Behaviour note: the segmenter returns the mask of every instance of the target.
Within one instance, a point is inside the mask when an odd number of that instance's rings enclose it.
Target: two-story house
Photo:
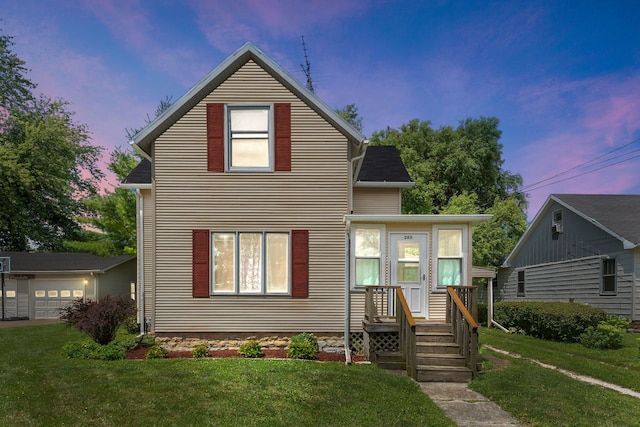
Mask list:
[[[471,285],[471,225],[489,219],[488,215],[401,215],[401,190],[413,184],[394,146],[368,147],[365,137],[255,46],[248,42],[215,68],[166,111],[133,138],[132,143],[146,158],[121,185],[138,191],[138,278],[139,310],[147,324],[147,330],[158,335],[256,333],[292,334],[304,331],[322,334],[362,333],[366,285],[400,285],[415,318],[444,319],[446,285]]]

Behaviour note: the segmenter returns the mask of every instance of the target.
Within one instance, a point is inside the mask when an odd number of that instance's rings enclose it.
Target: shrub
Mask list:
[[[192,356],[195,358],[205,358],[209,356],[209,350],[208,345],[204,344],[197,344],[192,351]]]
[[[488,305],[484,303],[478,303],[478,324],[487,326],[488,322]]]
[[[239,348],[238,352],[241,356],[249,358],[259,358],[264,356],[264,352],[261,345],[258,341],[250,341],[245,343]]]
[[[289,358],[312,360],[316,358],[318,351],[318,346],[317,339],[311,333],[303,333],[292,337],[289,346],[287,353]]]
[[[101,345],[94,342],[74,342],[66,344],[63,348],[63,352],[67,358],[79,359],[110,360],[121,360],[126,358],[126,353],[130,345],[129,341],[118,342],[114,341],[106,345]]]
[[[135,314],[135,304],[131,299],[122,297],[112,297],[107,295],[99,301],[94,301],[90,300],[84,301],[80,299],[76,300],[71,304],[66,307],[61,309],[61,319],[66,321],[68,325],[72,325],[81,331],[89,335],[96,343],[105,345],[114,340],[119,326],[124,323],[126,319]]]
[[[64,345],[63,348],[63,353],[67,358],[74,359],[91,359],[97,348],[98,344],[94,342],[72,342]]]
[[[603,322],[595,327],[588,327],[586,331],[579,336],[580,343],[587,348],[606,349],[616,349],[622,347],[623,337],[625,332],[613,325]]]
[[[151,346],[149,350],[146,354],[146,359],[154,359],[165,358],[168,352],[165,348],[160,345],[161,344],[156,343]]]
[[[126,328],[127,333],[136,335],[140,333],[140,324],[137,320],[136,316],[130,316],[125,320],[124,324],[125,330]]]
[[[616,349],[622,347],[624,335],[632,321],[627,319],[615,316],[611,316],[604,321],[600,323],[595,327],[589,327],[584,333],[580,335],[580,343],[588,348],[605,349]]]
[[[604,310],[583,304],[556,302],[499,302],[494,305],[494,320],[507,328],[514,328],[523,330],[525,334],[543,339],[564,342],[578,342],[581,334],[591,327],[596,327],[601,321],[606,320],[607,316]]]

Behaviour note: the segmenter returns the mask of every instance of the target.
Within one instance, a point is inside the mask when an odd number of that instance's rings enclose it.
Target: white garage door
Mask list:
[[[60,316],[60,308],[64,307],[76,299],[84,297],[84,279],[37,279],[32,281],[31,286],[34,299],[35,315],[35,319],[58,319]]]

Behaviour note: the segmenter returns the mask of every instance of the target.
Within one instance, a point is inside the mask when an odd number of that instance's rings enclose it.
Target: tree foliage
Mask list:
[[[87,126],[73,122],[73,113],[69,112],[65,101],[49,99],[43,96],[21,109],[8,108],[9,116],[0,126],[0,199],[4,201],[0,205],[0,249],[22,251],[35,248],[42,250],[55,250],[61,248],[63,239],[78,232],[79,228],[74,218],[88,213],[88,209],[84,202],[85,198],[95,194],[102,173],[97,166],[101,148],[89,144]]]
[[[364,120],[360,116],[358,112],[358,108],[354,103],[344,106],[346,107],[340,108],[335,110],[339,115],[354,127],[358,131],[362,132],[362,120]]]
[[[136,255],[137,251],[136,228],[136,195],[132,190],[117,187],[113,190],[101,195],[97,194],[87,200],[87,206],[92,210],[93,214],[79,220],[89,225],[98,232],[85,230],[78,239],[65,242],[66,250],[81,252],[89,252],[104,256],[110,256],[123,254]],[[117,181],[121,182],[136,166],[140,161],[141,157],[133,152],[118,147],[111,154],[108,169],[115,174]],[[156,108],[155,117],[161,114],[171,106],[171,97],[165,97]],[[143,128],[125,129],[127,138],[130,139]],[[154,120],[147,116],[145,120],[146,126]]]
[[[32,91],[37,86],[24,76],[30,71],[25,66],[25,62],[20,59],[11,49],[14,44],[12,36],[4,35],[0,35],[0,110],[7,111],[11,109],[24,109],[33,99]]]
[[[130,190],[116,187],[113,191],[95,195],[87,199],[86,203],[92,213],[78,220],[99,231],[84,230],[77,240],[65,241],[65,248],[70,251],[77,252],[88,252],[103,256],[112,256],[124,254],[131,255],[136,255],[137,250],[136,237],[136,193]],[[108,169],[114,173],[118,182],[122,181],[138,163],[140,159],[135,155],[118,147],[111,154]]]
[[[449,126],[433,129],[427,121],[413,120],[397,129],[387,128],[372,135],[370,145],[394,145],[399,151],[402,159],[415,183],[413,188],[402,190],[403,214],[468,214],[491,213],[495,216],[490,222],[477,226],[474,231],[474,262],[478,265],[499,265],[509,253],[526,227],[526,203],[524,195],[519,191],[522,184],[520,175],[503,170],[502,145],[498,142],[502,132],[498,129],[499,119],[482,117],[478,119],[465,119],[455,129]]]

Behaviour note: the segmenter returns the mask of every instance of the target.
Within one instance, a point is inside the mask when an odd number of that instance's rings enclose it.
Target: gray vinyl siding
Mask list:
[[[497,300],[508,301],[528,300],[533,301],[572,301],[589,304],[606,310],[609,314],[637,318],[637,314],[632,314],[634,298],[638,301],[637,291],[634,293],[635,268],[637,264],[635,251],[624,249],[621,241],[568,209],[553,203],[545,213],[523,246],[512,258],[510,267],[499,270]],[[617,291],[615,295],[606,295],[601,293],[601,276],[602,261],[604,257],[615,258],[617,267]],[[551,229],[553,210],[562,209],[562,233],[552,234]],[[517,273],[520,269],[525,271],[525,297],[517,296]]]
[[[401,214],[401,189],[397,188],[360,188],[356,187],[353,191],[353,199],[354,197],[353,210],[353,214]]]
[[[136,281],[137,270],[135,258],[130,260],[107,271],[105,274],[99,275],[98,282],[98,299],[106,295],[130,297],[131,293],[131,283]]]
[[[154,248],[155,270],[155,331],[160,333],[175,332],[297,332],[302,331],[339,332],[343,330],[345,263],[344,255],[345,237],[343,216],[348,210],[348,176],[347,139],[257,65],[250,61],[217,88],[162,135],[155,143],[155,243]],[[258,231],[287,232],[297,229],[309,230],[309,298],[295,299],[285,296],[213,296],[209,298],[193,298],[191,287],[192,229],[208,229],[214,231]],[[292,172],[258,173],[221,173],[207,172],[206,132],[206,103],[240,103],[291,102],[292,150]]]
[[[608,314],[630,317],[633,286],[632,275],[629,270],[632,260],[626,253],[616,257],[617,269],[617,293],[613,295],[602,295],[600,291],[602,258],[598,256],[554,263],[525,267],[525,297],[517,296],[517,272],[522,269],[511,268],[500,271],[498,279],[498,301],[534,301],[573,302],[587,304],[604,309]]]

